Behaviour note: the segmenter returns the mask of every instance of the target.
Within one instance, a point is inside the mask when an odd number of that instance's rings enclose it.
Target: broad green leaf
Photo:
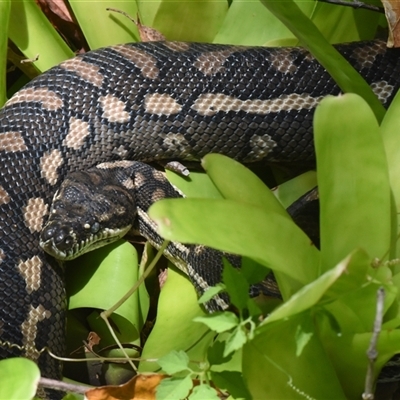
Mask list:
[[[214,184],[225,199],[231,200],[259,207],[269,212],[275,212],[285,217],[289,218],[288,214],[263,181],[247,168],[238,162],[220,154],[208,154],[202,160],[202,165]]]
[[[243,346],[243,375],[246,385],[254,399],[311,399],[342,400],[346,399],[331,363],[323,347],[313,326],[312,316],[307,312],[257,328],[255,337]],[[296,356],[298,349],[298,341],[295,334],[300,329],[310,333],[310,339],[303,347],[301,353]]]
[[[27,58],[34,59],[39,56],[37,60],[33,62],[38,71],[43,72],[65,60],[74,56],[73,52],[53,27],[34,0],[25,0],[23,1],[11,1],[11,12],[9,22],[9,37]]]
[[[192,320],[195,322],[200,322],[206,325],[210,329],[218,333],[224,332],[231,329],[239,324],[239,319],[234,313],[227,311],[224,312],[216,312],[210,315],[205,316],[201,317],[197,317]]]
[[[397,288],[391,284],[383,285],[380,283],[371,282],[360,287],[358,290],[354,289],[345,293],[339,298],[335,302],[325,305],[325,309],[332,313],[335,317],[340,326],[341,332],[359,333],[368,332],[371,330],[376,313],[376,295],[379,288],[382,287],[385,289],[385,293],[384,314],[387,311],[396,299],[397,292]],[[397,310],[396,315],[399,315]]]
[[[166,175],[169,181],[185,194],[186,197],[209,198],[214,198],[219,199],[223,198],[221,194],[216,187],[208,175],[204,173],[191,171],[189,177],[184,177],[172,171],[166,170]]]
[[[138,266],[137,253],[134,247],[125,241],[121,240],[113,244],[104,247],[95,252],[90,252],[75,260],[68,263],[67,272],[67,290],[69,294],[69,309],[84,308],[90,307],[105,310],[113,306],[128,292],[138,279]],[[142,315],[139,311],[141,308],[137,291],[123,304],[117,309],[112,318],[123,334],[121,340],[129,342],[139,339],[139,334],[143,325],[146,315]],[[145,290],[143,284],[139,290]]]
[[[287,208],[302,196],[312,189],[317,186],[317,177],[315,171],[309,171],[281,184],[272,191],[272,192],[277,198],[281,203],[285,209]]]
[[[369,254],[371,259],[383,257],[388,251],[391,243],[391,204],[389,180],[385,153],[377,122],[373,113],[365,101],[355,94],[347,94],[340,97],[330,96],[322,100],[315,113],[314,122],[314,130],[320,200],[321,254],[321,263],[322,271],[326,271],[357,247],[361,247]]]
[[[30,399],[34,397],[40,377],[40,371],[37,365],[32,361],[25,358],[11,358],[0,361],[0,399],[15,400],[26,399]]]
[[[270,314],[262,323],[262,325],[268,324],[274,321],[282,320],[289,317],[302,312],[316,305],[325,296],[326,300],[331,300],[343,294],[347,291],[356,289],[365,283],[366,279],[366,271],[368,267],[368,257],[364,251],[360,250],[356,250],[333,268],[329,270],[312,282],[301,289],[288,300]]]
[[[327,319],[322,318],[318,320],[318,329],[322,342],[331,362],[336,370],[336,374],[346,395],[346,399],[355,400],[360,399],[364,389],[367,368],[368,362],[366,352],[369,347],[371,338],[371,333],[356,333],[346,332],[339,335],[332,330]],[[374,376],[376,378],[381,369],[388,360],[395,354],[400,352],[400,329],[395,330],[391,329],[380,332],[377,348],[378,357],[375,363]]]
[[[394,221],[400,211],[400,147],[398,144],[399,140],[398,129],[400,110],[400,93],[398,91],[387,112],[382,122],[380,129],[386,153],[391,187],[394,199],[394,208],[392,218]],[[398,224],[400,223],[398,219],[393,225],[396,231],[395,236],[400,230]],[[396,257],[399,257],[400,250],[400,246],[397,246],[397,250]]]
[[[161,357],[173,350],[186,350],[191,360],[203,360],[208,347],[215,334],[208,329],[205,325],[193,323],[193,318],[207,315],[199,305],[197,301],[197,295],[193,286],[187,277],[173,268],[169,268],[167,280],[161,290],[158,305],[156,322],[145,344],[142,354],[142,359],[153,359]],[[158,365],[154,362],[141,361],[138,368],[142,372],[147,372],[154,371],[159,369]]]
[[[168,40],[192,41],[205,42],[212,42],[228,10],[228,3],[224,1],[202,0],[204,1],[178,1],[164,0],[160,2],[158,10],[154,18],[153,27],[163,33]]]
[[[7,100],[6,91],[6,76],[7,62],[6,64],[7,56],[8,34],[9,19],[11,7],[11,3],[10,0],[6,0],[1,2],[0,3],[0,107],[2,107]]]
[[[291,30],[300,41],[312,54],[329,73],[333,77],[340,88],[345,92],[357,93],[365,99],[373,110],[377,119],[381,121],[385,113],[384,108],[371,88],[351,65],[341,55],[337,50],[332,47],[309,18],[301,12],[298,6],[291,0],[282,1],[266,0],[260,0],[264,5]]]
[[[171,375],[184,371],[188,370],[189,358],[187,354],[183,350],[177,351],[174,350],[167,354],[157,360],[157,362],[161,367],[166,374]]]
[[[220,250],[253,258],[260,263],[276,271],[281,271],[298,282],[296,286],[286,288],[287,292],[281,287],[284,297],[299,289],[302,285],[314,280],[317,275],[319,259],[319,252],[312,244],[306,235],[289,219],[275,213],[267,213],[259,208],[229,200],[199,199],[168,199],[157,202],[149,210],[150,217],[157,222],[159,233],[165,238],[184,243],[196,243],[216,248]]]
[[[77,0],[70,0],[69,3],[91,49],[94,49],[115,44],[138,41],[138,37],[137,29],[134,23],[125,16],[115,12],[106,10],[108,7],[117,9],[125,12],[136,20],[137,9],[136,2],[130,1],[121,2],[117,1],[99,2],[95,0],[87,0],[83,1]]]
[[[189,375],[184,378],[166,378],[161,381],[156,390],[156,400],[170,400],[185,399],[189,393],[189,392],[193,385],[190,375]]]

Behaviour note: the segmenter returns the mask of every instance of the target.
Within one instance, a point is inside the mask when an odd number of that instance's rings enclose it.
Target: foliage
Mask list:
[[[190,173],[190,183],[168,172],[168,176],[191,198],[172,202],[166,201],[154,206],[151,213],[159,222],[164,235],[173,239],[204,244],[243,255],[249,268],[238,272],[226,266],[224,276],[226,285],[215,290],[228,290],[240,316],[228,312],[207,316],[197,302],[194,290],[189,281],[172,267],[160,297],[156,324],[143,349],[139,371],[157,371],[160,367],[172,376],[168,388],[160,386],[159,398],[168,398],[161,390],[175,391],[197,375],[202,383],[191,392],[191,399],[202,398],[210,380],[236,398],[359,398],[363,388],[367,364],[365,354],[369,342],[375,311],[375,292],[381,285],[386,289],[384,331],[378,344],[378,369],[399,349],[398,285],[399,279],[398,267],[386,264],[398,256],[396,244],[398,232],[396,215],[400,206],[399,163],[396,129],[400,98],[396,98],[379,127],[369,106],[358,96],[345,96],[340,99],[327,99],[320,106],[315,120],[317,156],[321,203],[321,230],[322,252],[318,251],[293,223],[275,197],[258,179],[237,163],[220,156],[210,155],[202,162],[208,174]],[[251,0],[222,2],[172,2],[165,0],[134,2],[84,2],[71,0],[70,5],[91,49],[118,43],[138,40],[137,30],[126,17],[104,10],[107,6],[120,9],[135,17],[138,12],[144,24],[160,30],[168,39],[252,45],[297,45],[299,40],[260,3]],[[6,68],[5,55],[8,36],[30,60],[40,55],[34,65],[38,74],[72,56],[74,49],[68,47],[32,0],[21,2],[2,1],[0,5],[0,106],[6,100],[5,72]],[[144,267],[138,265],[136,250],[126,243],[91,255],[69,267],[71,274],[80,278],[70,277],[71,307],[92,307],[104,309],[112,306],[141,274]],[[379,15],[363,10],[353,10],[316,2],[297,1],[297,5],[331,43],[372,38],[380,20]],[[123,342],[136,344],[148,312],[145,289],[141,288],[138,294],[112,317]],[[274,300],[260,306],[248,297],[246,288],[254,281],[254,265],[264,273],[272,268],[277,278],[285,301],[279,308]],[[101,333],[103,342],[112,343],[97,317],[97,313],[74,312],[69,317],[70,345],[73,350],[78,346],[76,338],[86,336],[87,327]],[[281,187],[278,197],[286,206],[313,183],[309,176],[300,178]],[[0,376],[7,376],[8,390],[22,389],[24,398],[30,398],[38,376],[33,376],[27,389],[19,383],[14,384],[10,377],[24,375],[18,367]],[[303,20],[286,1],[285,17],[295,25]],[[310,47],[315,43],[315,31],[305,29],[301,40]],[[8,98],[27,81],[23,76],[7,92]],[[316,52],[330,53],[328,45],[318,41]],[[346,66],[340,69],[334,59],[327,67],[349,73]],[[82,267],[97,271],[94,275],[74,272]],[[173,223],[169,228],[161,223],[166,214]],[[381,116],[381,111],[375,105],[375,113]],[[181,399],[188,393],[181,391]],[[12,360],[1,361],[0,366]]]

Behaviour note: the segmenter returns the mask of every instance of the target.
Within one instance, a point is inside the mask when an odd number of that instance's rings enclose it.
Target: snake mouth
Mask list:
[[[81,240],[78,239],[76,234],[70,232],[68,236],[63,241],[57,240],[57,235],[54,235],[44,241],[42,236],[39,243],[39,245],[44,251],[55,258],[62,261],[72,260],[86,253],[116,241],[126,235],[131,229],[131,225],[121,228],[106,228]]]

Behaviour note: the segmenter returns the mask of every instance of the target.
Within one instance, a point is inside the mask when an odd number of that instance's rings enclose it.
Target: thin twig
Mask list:
[[[369,4],[367,4],[357,0],[350,1],[334,0],[318,0],[319,2],[323,2],[331,4],[336,5],[351,7],[357,9],[365,9],[376,12],[383,13],[385,12],[383,7],[374,6]]]
[[[377,348],[377,344],[382,325],[384,305],[385,295],[384,287],[380,287],[377,292],[377,299],[376,312],[372,336],[371,337],[370,345],[367,352],[368,360],[369,360],[367,374],[366,373],[365,389],[361,399],[365,400],[373,400],[374,398],[373,385],[374,387],[374,367],[378,354]]]
[[[71,392],[76,393],[83,394],[88,390],[91,388],[88,386],[80,385],[64,382],[42,377],[39,381],[39,386],[43,387],[44,388],[58,390],[56,391]]]

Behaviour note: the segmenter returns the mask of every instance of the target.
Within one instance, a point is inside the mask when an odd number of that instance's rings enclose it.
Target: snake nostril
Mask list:
[[[72,247],[73,242],[73,238],[72,237],[66,230],[62,229],[61,229],[56,233],[58,234],[53,235],[54,243],[56,247],[60,250],[66,250]]]

